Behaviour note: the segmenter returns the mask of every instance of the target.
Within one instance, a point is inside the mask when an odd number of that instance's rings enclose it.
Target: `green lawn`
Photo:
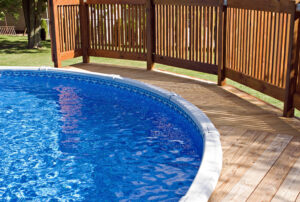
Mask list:
[[[40,49],[30,50],[26,49],[27,42],[27,38],[23,36],[18,36],[14,37],[8,36],[0,36],[0,66],[53,66],[53,63],[51,59],[51,48],[50,41],[42,42],[42,47],[44,47]],[[198,78],[212,81],[217,82],[217,76],[198,72],[164,65],[156,64],[155,68],[186,75]],[[273,98],[263,94],[257,91],[235,82],[228,79],[227,83],[236,87],[256,97],[282,109],[283,103]],[[100,63],[130,66],[144,68],[146,68],[146,64],[145,62],[125,60],[113,59],[107,58],[91,57],[91,62],[96,63]],[[61,62],[63,66],[79,63],[82,61],[81,57],[74,59]],[[300,117],[300,111],[296,111],[296,116]]]

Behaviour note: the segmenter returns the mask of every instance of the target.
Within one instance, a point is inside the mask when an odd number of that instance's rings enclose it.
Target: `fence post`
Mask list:
[[[226,30],[227,18],[226,20],[227,12],[227,5],[224,5],[224,4],[223,0],[220,0],[219,13],[219,26],[218,45],[218,85],[221,86],[225,85],[226,83],[226,78],[225,74],[226,68],[225,70],[226,60]]]
[[[154,67],[154,59],[153,57],[155,45],[155,14],[154,5],[152,0],[147,0],[146,9],[147,18],[146,16],[147,22],[146,20],[147,26],[146,24],[147,28],[146,30],[147,32],[147,70],[152,70]]]
[[[284,103],[284,111],[283,116],[286,117],[293,117],[294,115],[294,94],[296,93],[297,77],[297,72],[299,57],[300,39],[299,41],[300,31],[299,14],[296,15],[296,5],[295,7],[295,11],[291,15],[291,27],[289,41],[289,48],[288,63],[287,70],[286,85],[286,89]]]
[[[89,53],[88,55],[89,43],[89,26],[88,7],[84,0],[80,0],[80,22],[81,38],[81,42],[83,58],[83,63],[88,63],[90,62]]]
[[[58,22],[57,5],[56,0],[49,0],[48,5],[49,5],[48,10],[49,8],[50,18],[50,22],[49,20],[50,26],[51,45],[52,60],[54,63],[54,67],[61,67],[60,52],[60,48],[59,31]]]

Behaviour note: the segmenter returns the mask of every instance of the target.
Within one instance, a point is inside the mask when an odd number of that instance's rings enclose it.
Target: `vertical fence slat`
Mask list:
[[[68,52],[71,48],[70,47],[70,35],[69,30],[70,32],[69,27],[69,16],[68,7],[66,6],[64,6],[65,19],[64,28],[65,32],[66,44],[67,48],[66,49]]]
[[[245,73],[245,65],[244,67],[245,63],[244,64],[245,60],[244,56],[245,48],[245,10],[243,10],[245,9],[241,10],[241,48],[240,52],[241,56],[240,55],[241,59],[240,62],[241,72],[244,73]]]
[[[213,58],[212,59],[213,55],[212,53],[213,51],[213,46],[212,48],[213,40],[213,8],[211,7],[209,7],[210,13],[209,20],[210,18],[209,22],[210,20],[209,27],[210,25],[209,34],[209,55],[210,53],[209,63],[212,64]]]
[[[268,73],[267,73],[269,68],[270,60],[270,37],[269,37],[271,33],[270,31],[271,29],[271,16],[270,12],[266,12],[265,15],[266,24],[265,27],[266,30],[264,34],[264,41],[265,45],[264,54],[265,55],[264,68],[262,71],[263,77],[262,79],[267,82],[268,77]]]
[[[279,15],[279,19],[278,32],[279,32],[278,37],[278,51],[277,56],[278,60],[277,67],[278,71],[277,73],[278,75],[277,80],[275,85],[282,87],[280,85],[280,80],[282,79],[281,75],[282,75],[281,67],[281,63],[282,47],[282,31],[283,33],[282,26],[282,13],[277,14]]]
[[[68,26],[70,38],[69,41],[70,39],[70,49],[68,50],[74,50],[73,45],[73,31],[72,27],[73,29],[72,16],[72,6],[68,6],[67,9],[69,14],[68,23],[69,26]]]
[[[143,31],[144,29],[143,36],[143,40],[144,38],[143,43],[144,43],[143,46],[144,47],[143,50],[144,54],[146,53],[147,39],[147,33],[146,28],[147,24],[146,19],[146,6],[143,6],[143,16],[142,14],[143,20]],[[158,38],[155,38],[155,42],[157,39]],[[157,16],[154,14],[153,14],[153,15]],[[156,31],[155,27],[154,29]],[[154,31],[153,35],[155,33]],[[154,25],[155,26],[155,22]],[[154,5],[153,6],[154,8]],[[155,45],[154,46],[155,48]]]
[[[280,26],[279,17],[280,14],[278,13],[274,14],[276,15],[276,19],[275,36],[275,49],[274,56],[275,60],[274,71],[275,72],[274,75],[274,79],[273,84],[276,85],[277,85],[279,78],[279,63],[278,59],[279,57],[278,52],[280,40],[279,42],[279,31],[280,33],[279,26]]]
[[[97,40],[97,44],[96,45],[98,50],[102,49],[101,48],[101,39],[100,34],[101,36],[100,25],[100,13],[99,8],[100,10],[100,6],[101,5],[97,4],[95,6],[96,9],[95,14],[96,15],[95,22],[96,26],[95,28]]]

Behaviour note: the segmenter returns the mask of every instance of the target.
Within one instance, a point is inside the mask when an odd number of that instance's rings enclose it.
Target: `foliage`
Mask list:
[[[42,37],[41,35],[42,40],[45,40],[47,38],[48,34],[48,28],[47,21],[44,19],[42,19],[41,23],[42,33]],[[43,35],[44,33],[44,37]]]
[[[0,21],[4,21],[5,17],[5,15],[3,11],[0,11]]]
[[[22,4],[21,5],[21,0],[0,0],[0,20],[4,20],[6,14],[12,14],[16,19],[18,16],[18,14]]]

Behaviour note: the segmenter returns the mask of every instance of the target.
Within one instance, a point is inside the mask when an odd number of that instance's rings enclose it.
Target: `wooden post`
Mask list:
[[[226,83],[225,71],[226,71],[225,67],[226,63],[226,30],[227,18],[226,20],[227,12],[227,6],[224,5],[223,0],[220,0],[219,13],[219,26],[218,45],[218,85],[221,86],[225,85]]]
[[[155,14],[154,5],[152,0],[147,0],[146,8],[146,12],[147,18],[146,16],[147,22],[146,20],[147,26],[147,70],[152,70],[154,67],[154,57],[155,39]]]
[[[90,62],[89,53],[88,55],[89,45],[89,22],[88,9],[88,5],[83,1],[85,0],[80,0],[80,21],[81,39],[81,43],[83,55],[83,63],[88,63]]]
[[[289,49],[288,62],[286,84],[286,88],[284,104],[284,111],[283,116],[286,117],[293,117],[294,115],[294,94],[296,93],[297,77],[297,71],[299,58],[299,54],[300,40],[299,41],[300,32],[299,15],[296,15],[296,5],[295,7],[295,11],[291,15],[291,28],[289,40]]]
[[[57,5],[56,0],[49,0],[48,3],[49,7],[48,7],[50,15],[50,22],[49,20],[50,26],[51,45],[52,60],[54,63],[54,67],[61,67],[60,50],[60,46],[59,31],[58,22]]]

